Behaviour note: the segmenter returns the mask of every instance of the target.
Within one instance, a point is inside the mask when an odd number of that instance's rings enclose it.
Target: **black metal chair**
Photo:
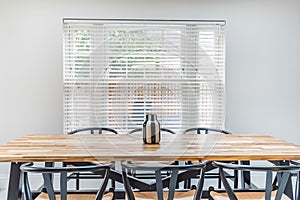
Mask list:
[[[145,163],[141,165],[135,164],[130,162],[122,163],[122,170],[124,187],[129,200],[136,200],[141,199],[145,200],[149,199],[155,199],[162,200],[167,198],[168,200],[179,199],[190,199],[199,200],[201,197],[203,188],[204,180],[205,164],[201,163],[193,165],[158,165],[156,162],[155,165]],[[133,170],[146,171],[152,171],[155,175],[155,182],[152,187],[152,191],[134,191],[131,185],[131,183],[128,177],[130,176],[128,172]],[[180,174],[180,172],[185,172],[191,170],[199,170],[199,177],[198,182],[196,188],[188,190],[176,190],[176,186],[178,182],[185,180]],[[170,175],[166,177],[162,177],[162,172],[170,172]],[[167,186],[168,191],[162,190]]]
[[[191,133],[195,132],[193,133],[202,134],[209,134],[211,132],[219,133],[228,134],[232,134],[228,131],[227,131],[220,129],[209,128],[203,127],[198,127],[196,128],[191,128],[187,129],[182,133],[184,134]]]
[[[103,127],[90,127],[86,128],[78,129],[68,132],[68,134],[83,133],[95,134],[97,132],[99,134],[108,133],[112,133],[117,134],[119,133],[115,130],[111,128]]]
[[[68,134],[78,134],[76,133],[85,134],[117,134],[119,133],[115,130],[111,128],[103,127],[86,127],[88,128],[84,128],[78,129],[68,132]],[[103,175],[99,174],[90,173],[90,172],[85,173],[81,172],[83,173],[74,172],[67,177],[69,179],[75,179],[76,181],[76,190],[79,190],[80,188],[80,179],[97,179],[102,178]],[[100,163],[82,162],[66,162],[65,161],[64,166],[70,165],[71,166],[83,166],[96,165]],[[111,181],[112,188],[116,187],[114,181]]]
[[[225,130],[212,128],[202,127],[197,127],[193,128],[190,128],[183,131],[183,134],[209,134],[213,133],[222,134],[231,134],[230,132]],[[206,169],[205,178],[216,179],[218,179],[218,188],[221,188],[221,180],[220,173],[218,172],[212,172],[210,171],[215,169],[214,165],[213,167],[211,162],[210,161],[206,163]],[[239,172],[235,171],[233,176],[228,174],[227,173],[227,177],[232,178],[234,181],[234,186],[235,188],[238,187],[238,173]],[[189,180],[187,181],[186,182],[186,187],[190,187],[190,180]],[[229,162],[238,163],[238,161],[227,161]],[[188,161],[187,164],[191,164],[191,161]]]
[[[219,168],[222,182],[224,186],[225,190],[221,191],[215,190],[211,186],[209,196],[210,199],[228,199],[232,200],[251,199],[279,200],[292,199],[284,194],[288,181],[293,173],[297,173],[296,187],[295,194],[295,198],[291,198],[297,200],[299,199],[299,178],[300,166],[291,165],[285,166],[257,166],[233,164],[231,163],[218,162],[214,161],[213,165]],[[249,188],[237,189],[233,189],[225,174],[224,170],[245,171],[257,172],[261,172],[265,174],[265,187],[261,189],[255,188]],[[274,186],[273,173],[276,173],[277,181],[277,185]]]
[[[77,199],[84,199],[88,198],[90,199],[99,200],[103,199],[104,200],[113,199],[113,192],[106,193],[106,188],[108,181],[111,165],[95,165],[91,166],[69,167],[48,167],[34,166],[33,163],[26,163],[21,165],[20,169],[23,173],[24,193],[25,200],[42,199],[56,200],[57,199],[65,200],[70,199],[74,200]],[[104,173],[103,181],[100,185],[99,189],[95,195],[88,194],[80,194],[78,193],[68,194],[67,184],[67,180],[66,178],[68,173],[73,173],[76,172],[93,172],[95,173],[100,172]],[[28,173],[42,174],[44,182],[44,186],[46,190],[46,193],[43,192],[35,198],[33,197],[29,182]],[[55,192],[52,178],[53,174],[60,174],[60,189],[59,191],[60,195]]]

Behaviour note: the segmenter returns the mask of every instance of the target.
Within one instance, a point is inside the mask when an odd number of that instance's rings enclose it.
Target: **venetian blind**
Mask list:
[[[161,126],[179,132],[187,128],[200,126],[215,128],[223,128],[224,120],[225,45],[224,28],[225,23],[221,21],[185,21],[115,20],[78,20],[64,19],[64,132],[83,127],[98,126],[112,127],[123,134],[135,128],[141,128],[146,113],[156,113]]]

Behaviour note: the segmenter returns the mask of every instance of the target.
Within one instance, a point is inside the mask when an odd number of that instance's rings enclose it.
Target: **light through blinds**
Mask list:
[[[65,132],[84,127],[99,126],[112,127],[122,134],[136,128],[141,128],[146,113],[156,113],[162,127],[168,128],[178,132],[191,127],[200,127],[223,128],[224,122],[224,96],[225,68],[224,21],[179,21],[113,20],[78,20],[64,19],[64,128]]]

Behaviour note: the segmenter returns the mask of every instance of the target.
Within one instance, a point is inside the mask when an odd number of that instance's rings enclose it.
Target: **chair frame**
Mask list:
[[[232,134],[231,132],[221,129],[210,128],[204,127],[193,127],[195,128],[190,128],[183,131],[183,134],[188,134],[188,132],[195,132],[198,134],[209,134],[209,131],[225,134]],[[210,173],[209,171],[213,169],[214,169],[210,160],[208,163],[207,161],[207,168],[206,166],[207,171],[206,176],[208,178],[217,178],[218,180],[218,188],[221,188],[221,182],[220,173]],[[227,174],[227,176],[233,178],[234,180],[234,187],[237,188],[238,186],[238,175],[237,171],[235,171],[233,176],[231,176]],[[186,186],[184,187],[190,187],[190,182],[189,180],[185,183]],[[191,164],[190,160],[189,162],[188,160],[187,164]],[[238,161],[233,161],[236,162]]]
[[[83,128],[74,130],[67,133],[68,134],[74,134],[82,132],[90,131],[90,134],[96,134],[97,131],[97,134],[105,134],[102,132],[110,132],[114,134],[118,134],[119,133],[115,130],[111,128],[103,127],[86,127],[88,128]],[[100,174],[81,173],[80,173],[72,173],[66,178],[71,179],[76,179],[76,190],[79,190],[80,188],[80,179],[91,179],[102,178],[102,175]],[[62,165],[67,166],[69,163],[70,165],[79,166],[94,165],[93,163],[83,162],[66,162]],[[113,182],[112,181],[112,185],[113,189],[115,187],[115,183]]]
[[[50,200],[55,200],[55,192],[53,186],[52,179],[52,175],[56,173],[60,173],[60,194],[61,200],[67,200],[67,173],[84,172],[95,172],[104,171],[104,177],[99,189],[95,197],[95,200],[101,200],[105,192],[109,177],[110,171],[112,164],[106,165],[81,166],[77,167],[48,167],[36,166],[32,163],[26,163],[21,165],[20,169],[23,174],[24,189],[25,199],[28,200],[33,200],[29,182],[28,177],[28,173],[38,173],[42,174],[44,181],[44,186],[48,194]]]
[[[215,161],[214,160],[213,165],[219,168],[221,176],[221,179],[224,186],[226,192],[230,200],[238,200],[238,199],[230,185],[227,180],[226,176],[223,169],[227,169],[243,171],[254,171],[265,172],[266,174],[265,198],[267,200],[271,200],[271,192],[275,189],[273,188],[277,189],[277,194],[276,192],[275,200],[280,200],[283,194],[286,187],[288,181],[292,174],[290,173],[297,171],[297,181],[295,195],[295,199],[299,199],[299,184],[300,166],[291,165],[287,166],[258,166],[242,165]],[[273,176],[272,172],[277,172],[277,179],[279,179],[278,184],[278,186],[274,186],[272,180],[272,176]],[[256,190],[245,190],[249,192],[254,191],[258,191]]]
[[[98,134],[102,134],[103,131],[111,132],[115,134],[117,134],[119,133],[115,130],[110,128],[104,127],[86,127],[88,128],[83,128],[74,130],[67,133],[68,134],[73,134],[86,131],[90,131],[91,133],[89,134],[94,134],[95,131],[98,131]]]
[[[131,162],[127,162],[125,163],[121,163],[122,169],[122,174],[124,186],[127,196],[129,200],[135,200],[135,197],[133,192],[128,177],[128,172],[132,170],[149,171],[154,171],[155,173],[156,183],[156,187],[154,188],[157,192],[157,196],[158,200],[163,200],[163,183],[162,172],[166,171],[171,172],[168,178],[170,178],[169,185],[168,200],[173,200],[174,198],[178,175],[180,171],[194,170],[198,170],[200,171],[200,175],[196,189],[197,189],[195,194],[193,200],[200,200],[203,191],[204,179],[205,168],[206,164],[204,163],[197,164],[193,165],[160,165],[154,166],[142,165],[138,165]]]
[[[201,127],[194,127],[196,128],[192,128],[186,129],[184,132],[183,130],[183,134],[185,134],[192,131],[197,131],[197,134],[202,134],[203,131],[205,133],[203,134],[208,134],[209,131],[217,132],[225,134],[231,134],[230,132],[220,129],[209,128]]]

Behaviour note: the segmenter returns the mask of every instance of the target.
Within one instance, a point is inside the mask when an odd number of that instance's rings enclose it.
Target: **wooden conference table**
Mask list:
[[[102,161],[120,161],[124,160],[131,161],[167,161],[171,162],[177,160],[207,160],[211,161],[216,160],[220,161],[233,160],[300,160],[300,146],[267,135],[257,134],[191,134],[163,135],[160,144],[150,145],[144,144],[140,134],[133,134],[129,135],[125,134],[112,135],[108,134],[97,135],[77,134],[73,135],[55,134],[37,134],[33,135],[28,135],[0,146],[0,162],[11,162],[11,168],[7,199],[12,200],[20,199],[19,186],[20,188],[20,172],[19,167],[24,162],[79,162]]]

